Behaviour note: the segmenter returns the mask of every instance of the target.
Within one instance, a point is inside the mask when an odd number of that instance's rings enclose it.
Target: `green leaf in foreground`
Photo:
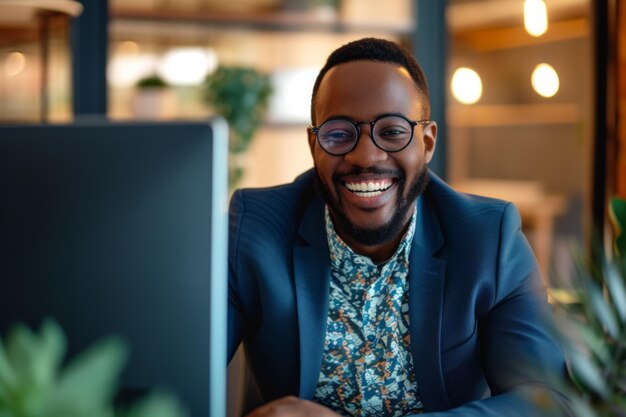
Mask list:
[[[187,413],[173,396],[165,392],[156,392],[140,400],[127,409],[117,414],[116,417],[187,417]]]
[[[96,416],[106,416],[111,414],[112,410],[111,405],[112,399],[116,391],[117,382],[127,358],[127,350],[125,345],[120,339],[111,337],[98,343],[82,353],[71,362],[60,377],[55,391],[54,398],[49,407],[51,416],[86,416],[90,414]]]

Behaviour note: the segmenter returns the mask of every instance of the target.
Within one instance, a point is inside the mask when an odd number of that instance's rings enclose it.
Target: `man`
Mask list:
[[[388,41],[370,38],[348,43],[332,54],[318,76],[313,92],[308,139],[315,167],[287,185],[265,189],[238,190],[231,201],[229,303],[229,358],[242,340],[265,403],[250,416],[407,416],[431,411],[437,416],[536,416],[552,407],[559,395],[546,385],[547,375],[563,373],[564,359],[543,318],[549,311],[533,254],[521,232],[519,216],[514,206],[506,202],[458,194],[427,170],[435,150],[437,125],[431,120],[426,82],[418,63],[402,48]]]

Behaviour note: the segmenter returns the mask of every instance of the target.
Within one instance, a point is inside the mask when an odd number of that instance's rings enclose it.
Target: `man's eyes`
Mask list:
[[[379,131],[378,135],[387,137],[390,136],[396,136],[405,135],[409,133],[407,130],[401,127],[390,127],[388,128],[384,128]]]
[[[343,131],[337,130],[335,131],[329,132],[324,135],[324,139],[327,140],[341,140],[351,139],[355,138],[353,132]]]

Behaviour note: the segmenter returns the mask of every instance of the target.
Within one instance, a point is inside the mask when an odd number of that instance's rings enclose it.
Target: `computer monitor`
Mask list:
[[[133,123],[94,122],[65,125],[0,126],[0,331],[3,335],[14,322],[21,322],[38,329],[45,317],[55,318],[68,336],[70,357],[107,335],[118,334],[129,343],[130,357],[121,379],[121,388],[137,390],[165,387],[175,394],[193,417],[225,417],[227,261],[227,127],[223,119],[213,119],[209,122]]]

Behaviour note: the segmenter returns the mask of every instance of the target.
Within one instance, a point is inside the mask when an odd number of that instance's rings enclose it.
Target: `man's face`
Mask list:
[[[397,238],[407,225],[415,206],[415,200],[427,183],[427,166],[434,152],[436,137],[436,125],[432,123],[425,126],[415,125],[413,139],[409,146],[400,152],[389,153],[376,147],[370,136],[370,126],[366,124],[361,125],[361,136],[355,149],[343,156],[334,156],[327,153],[320,147],[314,134],[309,131],[309,142],[317,174],[317,186],[329,209],[331,216],[339,234],[343,237],[363,245],[378,245]],[[394,113],[403,115],[412,121],[424,118],[421,96],[407,71],[401,66],[389,63],[365,61],[354,61],[333,67],[324,77],[317,93],[314,123],[319,126],[328,119],[341,116],[357,121],[371,121],[383,114]],[[369,183],[378,184],[380,191],[364,193],[358,191]]]

